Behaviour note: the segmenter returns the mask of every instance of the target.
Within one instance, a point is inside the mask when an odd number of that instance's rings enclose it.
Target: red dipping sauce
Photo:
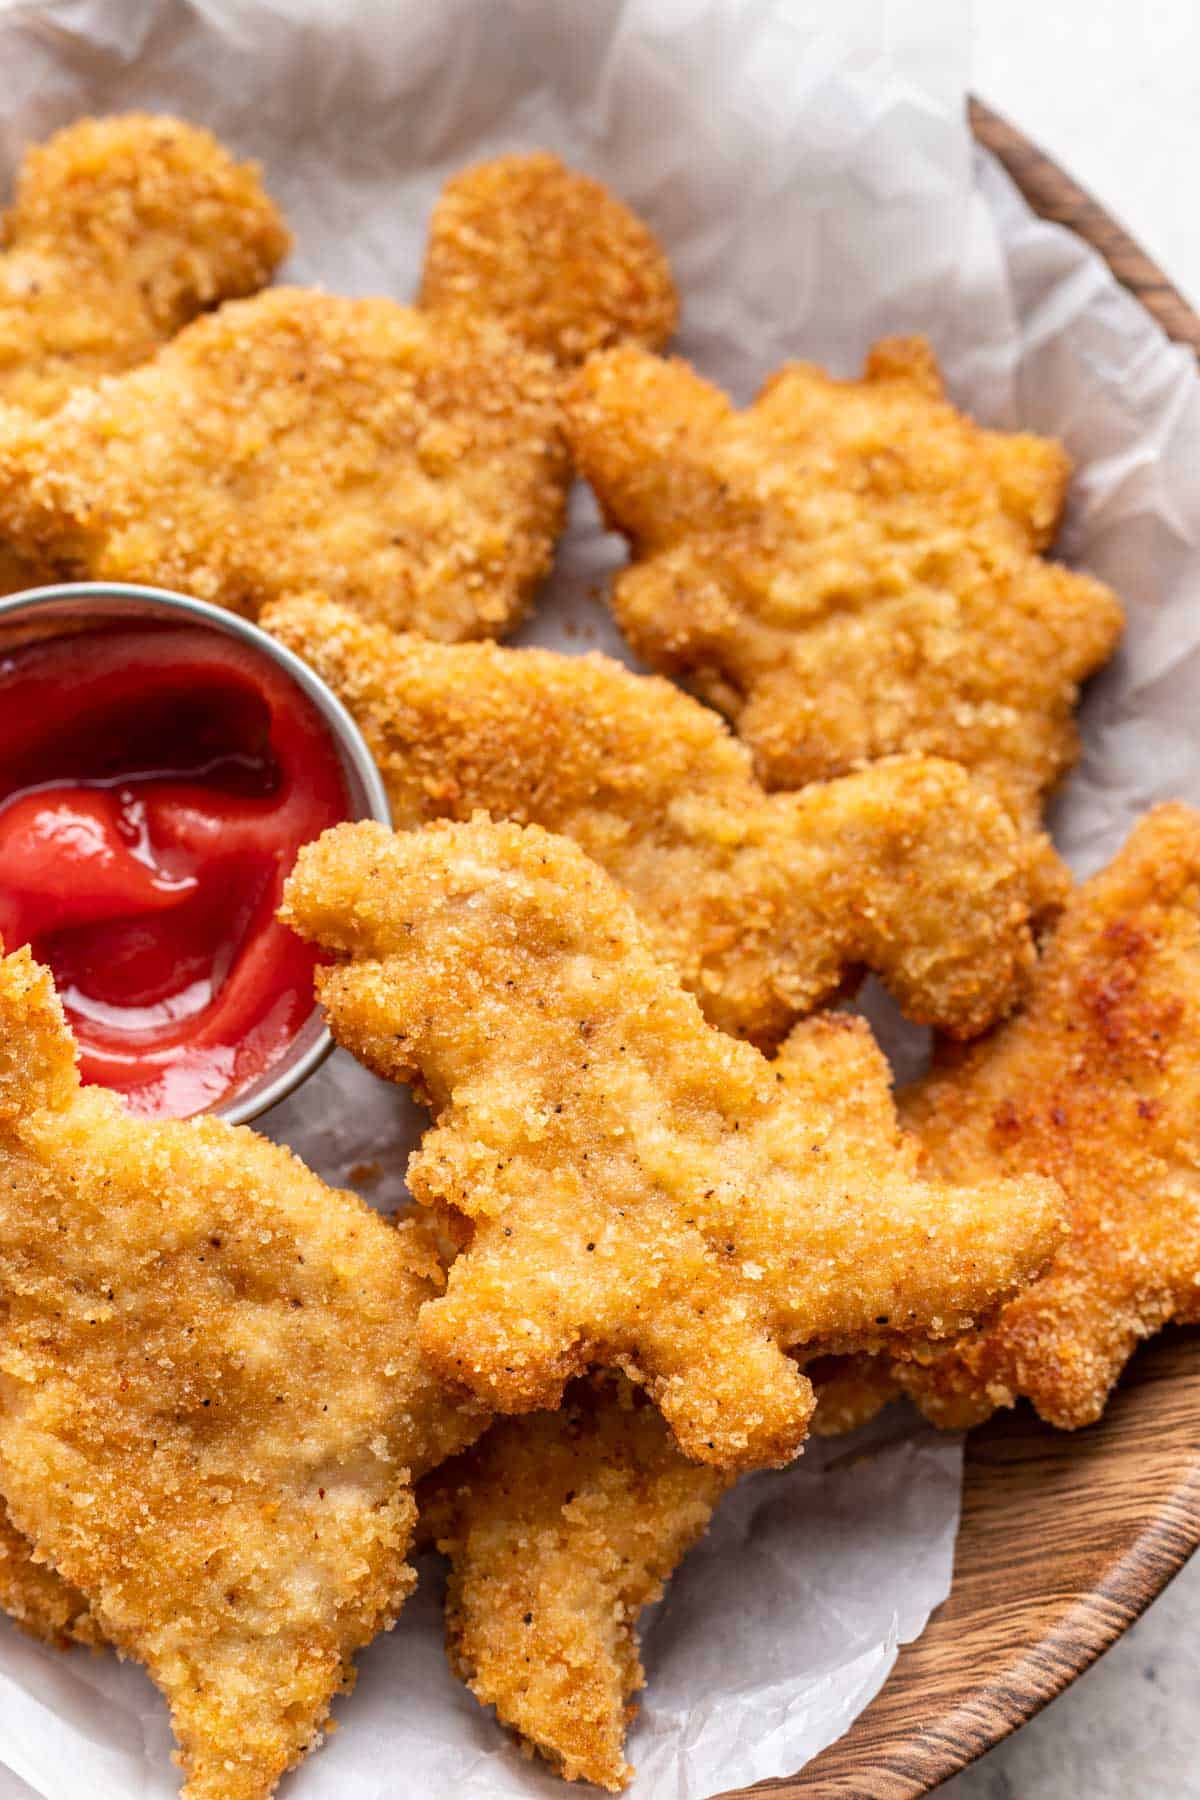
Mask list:
[[[80,1049],[82,1079],[121,1090],[131,1111],[143,1116],[187,1116],[219,1105],[277,1063],[312,1012],[315,952],[274,918],[299,846],[350,814],[350,797],[335,745],[317,710],[281,669],[252,647],[204,627],[150,624],[96,627],[0,653],[0,939],[7,951],[25,943],[51,969]]]

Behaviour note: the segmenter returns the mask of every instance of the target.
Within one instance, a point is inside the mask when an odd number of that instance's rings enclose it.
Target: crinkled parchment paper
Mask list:
[[[166,107],[210,125],[240,153],[257,155],[298,236],[290,276],[344,291],[413,294],[429,207],[444,177],[468,160],[512,148],[549,146],[614,184],[664,237],[686,300],[680,348],[743,400],[778,361],[801,354],[850,373],[877,334],[920,328],[934,339],[958,399],[992,424],[1029,426],[1063,436],[1081,466],[1065,549],[1118,587],[1131,609],[1128,644],[1085,706],[1086,757],[1055,814],[1061,844],[1086,869],[1114,850],[1134,816],[1157,797],[1200,797],[1200,388],[1189,356],[1171,347],[1078,241],[1033,219],[998,168],[972,149],[961,115],[968,65],[966,10],[958,0],[580,0],[84,0],[0,3],[0,160],[6,178],[24,143],[87,111]],[[858,1439],[810,1448],[794,1470],[744,1482],[677,1580],[645,1637],[650,1686],[631,1747],[641,1772],[632,1793],[686,1800],[794,1769],[845,1729],[948,1588],[958,1507],[960,1449],[895,1412]],[[434,1566],[395,1630],[363,1655],[358,1691],[338,1708],[344,1728],[288,1782],[294,1800],[553,1794],[561,1784],[520,1757],[445,1668]],[[141,1800],[176,1792],[165,1712],[142,1673],[107,1656],[57,1655],[5,1629],[0,1644],[0,1796]],[[356,1182],[381,1205],[395,1205],[419,1119],[405,1099],[338,1056],[269,1122],[331,1180]],[[594,587],[620,554],[580,494],[555,580],[526,639],[621,650]]]

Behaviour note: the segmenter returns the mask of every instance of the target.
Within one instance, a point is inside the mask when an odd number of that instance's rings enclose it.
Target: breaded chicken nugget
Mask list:
[[[634,560],[612,589],[614,613],[635,649],[655,667],[683,677],[734,721],[770,787],[797,787],[894,751],[919,751],[953,758],[985,777],[1018,813],[1029,818],[1076,758],[1072,713],[1081,683],[1112,651],[1122,626],[1119,603],[1103,584],[1042,559],[1061,515],[1071,464],[1059,444],[1030,435],[983,431],[947,403],[929,346],[914,338],[877,344],[860,381],[838,382],[808,364],[785,366],[743,413],[685,364],[624,346],[593,357],[567,387],[568,441],[612,525],[630,538]]]
[[[617,1790],[632,1774],[623,1750],[644,1676],[638,1655],[638,1619],[703,1531],[732,1479],[728,1472],[684,1458],[658,1412],[622,1376],[573,1383],[559,1412],[498,1421],[478,1447],[436,1470],[417,1490],[421,1528],[452,1560],[446,1611],[451,1664],[483,1704],[570,1780],[583,1779]],[[819,1066],[826,1072],[829,1115],[842,1127],[878,1134],[888,1111],[878,1103],[888,1071],[864,1021],[833,1013],[798,1028],[777,1066],[799,1081]],[[887,1358],[817,1358],[805,1367],[817,1393],[812,1430],[841,1433],[870,1416],[898,1390]]]
[[[104,1640],[84,1595],[65,1581],[51,1566],[35,1560],[31,1541],[14,1526],[4,1502],[0,1500],[0,1607],[27,1633],[61,1648],[72,1642],[97,1645]]]
[[[879,1155],[886,1155],[895,1131],[895,1110],[879,1100],[890,1088],[891,1070],[865,1019],[837,1011],[818,1015],[795,1027],[772,1064],[778,1078],[801,1094],[818,1086],[832,1127]],[[810,1428],[815,1436],[845,1435],[868,1421],[901,1392],[891,1359],[886,1354],[800,1357],[817,1401]]]
[[[818,1083],[803,1092],[785,1084],[757,1050],[713,1029],[664,964],[617,886],[567,838],[480,818],[396,835],[370,823],[337,828],[302,850],[281,915],[343,961],[318,976],[334,1036],[380,1075],[415,1084],[438,1118],[408,1170],[414,1196],[466,1224],[467,1247],[451,1267],[446,1295],[422,1309],[421,1345],[434,1369],[510,1413],[557,1405],[566,1380],[593,1365],[617,1366],[646,1384],[688,1456],[728,1468],[784,1463],[797,1452],[813,1406],[810,1387],[784,1350],[883,1348],[894,1336],[937,1337],[958,1331],[1041,1268],[1061,1236],[1060,1199],[1051,1183],[1035,1179],[956,1189],[915,1179],[915,1149],[896,1132],[886,1083],[874,1098],[890,1122],[876,1146],[832,1129]]]
[[[421,1529],[451,1560],[446,1609],[448,1654],[453,1668],[478,1699],[567,1780],[586,1780],[617,1792],[633,1774],[623,1746],[646,1677],[639,1658],[639,1619],[707,1528],[717,1503],[734,1479],[729,1473],[684,1457],[660,1415],[626,1379],[595,1378],[571,1385],[560,1411],[498,1421],[477,1448],[441,1466],[420,1485],[417,1496]],[[885,1358],[824,1358],[807,1366],[818,1398],[812,1430],[829,1434],[849,1431],[899,1391]]]
[[[664,1583],[709,1523],[714,1507],[732,1479],[722,1471],[683,1458],[659,1413],[622,1380],[577,1383],[559,1411],[496,1423],[476,1449],[438,1469],[417,1492],[422,1524],[452,1561],[447,1601],[447,1641],[451,1664],[477,1698],[570,1780],[586,1780],[616,1792],[632,1775],[623,1742],[645,1677],[638,1653],[637,1624],[642,1609],[661,1598]]]
[[[421,1537],[434,1539],[452,1563],[447,1596],[447,1644],[452,1666],[480,1701],[569,1780],[586,1780],[617,1791],[633,1772],[624,1755],[625,1738],[645,1679],[638,1653],[638,1619],[707,1527],[717,1503],[734,1478],[727,1472],[684,1458],[661,1416],[624,1377],[594,1377],[571,1385],[560,1411],[497,1421],[479,1446],[435,1470],[418,1488]],[[798,1029],[780,1065],[799,1078],[818,1056],[829,1063],[831,1112],[849,1127],[877,1129],[879,1085],[887,1069],[863,1020],[830,1014]],[[868,1417],[897,1389],[887,1358],[823,1358],[807,1366],[817,1394],[814,1431],[849,1430],[852,1406]]]
[[[814,1358],[803,1365],[814,1390],[816,1405],[811,1422],[812,1435],[819,1437],[840,1436],[855,1430],[872,1419],[902,1392],[890,1358],[885,1355],[856,1355],[852,1356]]]
[[[130,114],[100,119],[83,119],[27,153],[18,175],[15,201],[4,222],[0,269],[0,401],[42,416],[56,409],[79,384],[142,363],[196,315],[224,300],[251,294],[267,283],[290,245],[277,208],[262,189],[256,165],[236,163],[211,133],[173,118]]]
[[[350,299],[279,287],[197,321],[141,369],[77,395],[50,421],[0,429],[0,533],[66,577],[152,581],[252,616],[269,599],[316,581],[364,612],[450,640],[512,625],[547,566],[562,520],[567,464],[558,424],[557,379],[548,360],[534,358],[496,327],[452,327],[385,299]]]
[[[289,248],[288,234],[253,165],[237,165],[210,133],[168,117],[135,114],[78,122],[27,154],[18,175],[16,199],[0,234],[0,402],[40,416],[55,410],[75,387],[142,362],[196,314],[230,297],[249,294],[267,282]],[[0,543],[0,594],[36,585],[55,571]]]
[[[154,1124],[130,1119],[111,1093],[78,1085],[71,1040],[48,975],[24,950],[0,962],[0,1487],[15,1527],[87,1602],[98,1628],[123,1653],[143,1662],[169,1703],[191,1800],[260,1800],[320,1736],[333,1696],[352,1682],[351,1656],[394,1619],[414,1579],[405,1559],[414,1516],[410,1481],[479,1431],[479,1415],[449,1400],[422,1367],[413,1341],[418,1306],[439,1288],[440,1270],[421,1234],[393,1230],[352,1195],[329,1189],[283,1148],[212,1119]]]
[[[908,1016],[960,1036],[973,1035],[1008,1009],[1034,956],[1030,918],[1066,880],[1044,841],[1021,837],[1000,805],[973,785],[957,765],[928,758],[897,758],[799,794],[767,796],[754,777],[749,755],[714,713],[659,679],[636,675],[607,658],[483,645],[443,646],[374,626],[319,598],[298,598],[267,609],[263,626],[308,660],[354,715],[385,778],[395,825],[407,828],[438,817],[469,818],[475,810],[569,835],[627,891],[647,928],[713,1023],[769,1048],[795,1021],[868,967],[881,975]]]
[[[544,152],[503,157],[468,168],[448,182],[433,211],[419,303],[445,317],[499,316],[520,340],[567,368],[597,350],[625,340],[654,350],[668,341],[677,326],[678,301],[664,253],[649,228],[601,184],[567,168],[558,158]]]
[[[1070,1234],[1042,1278],[1008,1304],[990,1328],[924,1363],[897,1365],[901,1382],[935,1422],[955,1426],[974,1422],[1024,1395],[1050,1424],[1070,1429],[1095,1420],[1134,1347],[1169,1321],[1200,1322],[1200,839],[1200,814],[1180,805],[1159,807],[1140,823],[1113,863],[1079,888],[1047,949],[1023,1013],[903,1095],[901,1113],[922,1144],[922,1167],[930,1176],[956,1181],[1040,1173],[1058,1180],[1067,1197]]]
[[[563,521],[570,467],[561,430],[560,365],[521,336],[527,326],[540,341],[547,306],[564,341],[575,318],[581,343],[622,329],[618,290],[599,268],[591,294],[579,283],[578,258],[589,245],[586,210],[539,239],[536,304],[509,275],[491,298],[485,282],[495,259],[491,239],[466,233],[453,208],[444,252],[436,215],[431,252],[451,287],[450,304],[417,310],[383,299],[351,300],[300,289],[277,289],[195,322],[146,366],[74,398],[52,421],[8,421],[0,432],[0,535],[63,577],[148,581],[181,589],[248,615],[289,591],[319,585],[367,616],[447,640],[499,634],[515,625],[549,567]],[[541,182],[558,198],[580,180],[556,165],[520,176],[521,159],[509,159],[497,181],[542,219]],[[631,246],[644,246],[645,228],[610,198],[600,236],[618,260],[623,230]],[[629,293],[631,329],[654,337],[641,288]],[[674,316],[669,276],[659,258],[660,318]],[[463,301],[475,244],[481,270],[474,307]]]

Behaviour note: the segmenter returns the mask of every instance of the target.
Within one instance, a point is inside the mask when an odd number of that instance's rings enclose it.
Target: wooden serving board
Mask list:
[[[1100,1423],[1086,1431],[1062,1435],[1040,1424],[1027,1407],[994,1420],[968,1437],[961,1522],[951,1594],[917,1642],[903,1649],[887,1685],[845,1735],[792,1779],[762,1783],[741,1792],[783,1800],[913,1800],[935,1788],[1037,1712],[1112,1644],[1168,1582],[1200,1543],[1200,1330],[1170,1332],[1137,1355]],[[1200,319],[1125,231],[1045,155],[1007,122],[973,101],[970,119],[977,138],[998,156],[1036,213],[1074,230],[1098,251],[1170,336],[1200,352]]]

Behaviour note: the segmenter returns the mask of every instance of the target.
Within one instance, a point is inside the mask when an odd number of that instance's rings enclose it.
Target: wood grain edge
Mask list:
[[[918,1800],[991,1748],[1057,1696],[1128,1628],[1200,1545],[1200,1332],[1174,1332],[1139,1353],[1100,1423],[1081,1434],[1054,1434],[1024,1409],[994,1421],[968,1438],[961,1525],[951,1594],[917,1642],[902,1649],[890,1680],[845,1735],[795,1776],[741,1791],[778,1800]],[[1200,354],[1200,318],[1141,247],[1091,196],[1016,128],[974,98],[968,112],[976,139],[996,155],[1035,213],[1076,232],[1104,257],[1117,280],[1137,298],[1170,338]]]
[[[1115,1641],[1184,1564],[1200,1539],[1200,1331],[1168,1333],[1136,1357],[1101,1422],[1084,1432],[1061,1435],[1040,1424],[1026,1408],[998,1419],[969,1437],[962,1519],[951,1594],[917,1643],[904,1647],[886,1687],[844,1736],[795,1777],[746,1790],[778,1800],[915,1800],[952,1776],[1037,1712]]]

